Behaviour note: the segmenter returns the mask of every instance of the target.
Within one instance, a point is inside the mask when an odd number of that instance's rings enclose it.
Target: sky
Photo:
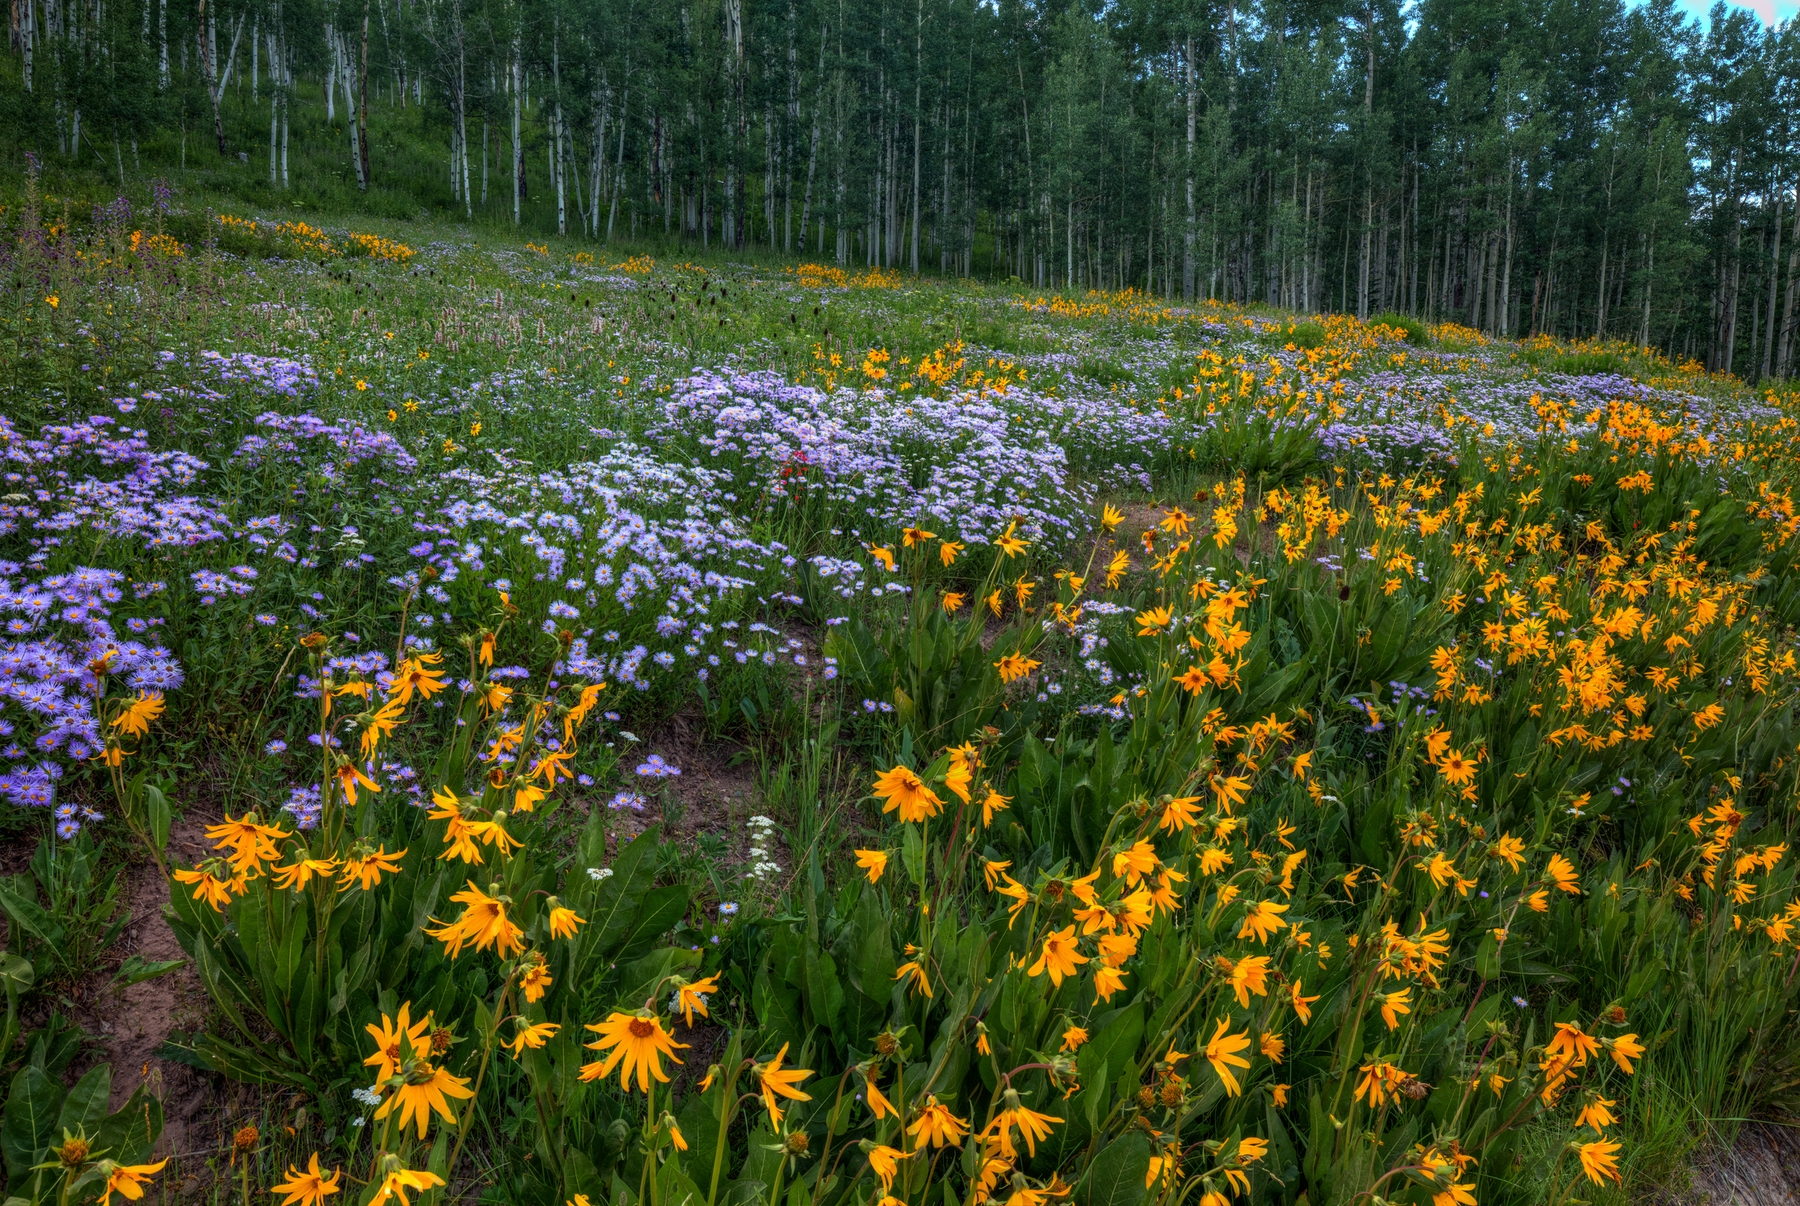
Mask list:
[[[1753,11],[1768,25],[1793,18],[1800,12],[1800,3],[1795,0],[1736,0],[1737,6]],[[1681,0],[1681,6],[1690,14],[1705,24],[1711,0]]]

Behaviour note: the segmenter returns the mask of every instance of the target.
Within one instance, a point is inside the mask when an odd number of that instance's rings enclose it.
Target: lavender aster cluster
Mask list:
[[[112,623],[113,607],[125,601],[123,572],[86,567],[34,580],[18,562],[0,561],[0,616],[7,617],[0,643],[0,769],[0,797],[20,807],[52,807],[64,768],[58,758],[75,764],[95,756],[105,746],[96,704],[102,674],[139,693],[156,694],[178,689],[184,678],[180,664],[166,648],[116,636]],[[67,838],[78,832],[83,821],[97,818],[84,810],[72,809],[57,813],[58,832]]]

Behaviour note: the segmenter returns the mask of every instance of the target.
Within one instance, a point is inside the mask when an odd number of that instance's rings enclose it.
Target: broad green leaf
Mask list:
[[[686,913],[690,899],[689,888],[679,885],[672,885],[653,889],[644,894],[633,918],[631,927],[621,942],[616,958],[621,960],[634,958],[648,950]]]
[[[911,882],[916,886],[924,884],[925,868],[925,849],[923,839],[917,825],[903,825],[902,861]]]
[[[0,1151],[4,1154],[11,1186],[15,1188],[26,1179],[30,1169],[47,1146],[57,1138],[56,1122],[63,1103],[63,1089],[39,1067],[27,1064],[14,1078],[0,1121]]]
[[[8,887],[0,886],[0,906],[15,923],[38,940],[53,946],[61,943],[64,936],[63,928],[35,901]]]
[[[60,1139],[61,1132],[77,1133],[84,1131],[92,1137],[106,1116],[106,1109],[111,1088],[112,1074],[110,1064],[101,1064],[89,1070],[64,1099],[55,1128],[55,1138]]]
[[[160,1101],[140,1085],[120,1109],[104,1119],[99,1128],[101,1144],[121,1163],[141,1162],[151,1150],[163,1127],[163,1115]]]
[[[1082,1206],[1138,1206],[1146,1199],[1145,1179],[1149,1168],[1150,1150],[1146,1137],[1134,1131],[1126,1134],[1115,1140],[1100,1152],[1084,1179],[1082,1190],[1075,1198]]]
[[[158,851],[165,850],[168,843],[171,821],[171,810],[169,802],[163,792],[155,786],[149,784],[143,789],[149,830]]]
[[[31,962],[17,955],[9,953],[0,953],[0,985],[9,997],[14,997],[27,991],[33,986],[35,979],[34,967]]]
[[[652,884],[655,869],[644,865],[659,844],[657,829],[653,826],[619,851],[610,869],[613,873],[601,883],[585,935],[584,954],[603,955],[613,950],[634,927],[639,903]]]
[[[179,958],[165,961],[147,961],[137,954],[131,954],[121,965],[113,980],[114,985],[124,987],[160,977],[186,964],[188,960]]]

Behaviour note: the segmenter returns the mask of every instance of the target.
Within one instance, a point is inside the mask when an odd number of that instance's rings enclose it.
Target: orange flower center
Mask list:
[[[629,1023],[628,1028],[633,1037],[641,1040],[647,1038],[654,1033],[657,1028],[652,1021],[641,1018],[636,1018]]]

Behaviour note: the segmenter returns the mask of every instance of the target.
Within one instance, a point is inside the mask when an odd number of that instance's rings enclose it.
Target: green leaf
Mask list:
[[[55,1127],[55,1139],[64,1131],[72,1133],[85,1132],[92,1136],[106,1116],[112,1077],[110,1065],[100,1064],[90,1070],[65,1097]]]
[[[925,850],[923,838],[918,826],[906,825],[903,827],[903,845],[902,852],[903,864],[914,886],[923,886],[925,873]]]
[[[186,964],[187,960],[178,958],[164,961],[147,961],[137,954],[132,954],[123,962],[113,980],[115,986],[124,987],[157,978]]]
[[[1108,1066],[1117,1071],[1133,1067],[1144,1028],[1144,1009],[1141,1002],[1136,1002],[1116,1013],[1102,1025],[1091,1041],[1083,1046],[1077,1054],[1078,1075],[1082,1084],[1100,1088],[1099,1069]]]
[[[621,960],[634,958],[648,950],[686,913],[690,898],[689,890],[685,886],[672,885],[653,889],[644,895],[634,917],[632,925],[622,942],[616,958]]]
[[[31,962],[17,955],[9,953],[0,953],[0,985],[10,999],[31,989],[35,980],[34,968]]]
[[[671,946],[657,949],[619,968],[612,983],[617,986],[607,992],[608,1004],[614,999],[630,1008],[635,1008],[664,977],[679,970],[692,977],[701,962],[700,954],[680,947]]]
[[[163,1115],[160,1101],[140,1085],[118,1111],[106,1117],[99,1128],[100,1144],[120,1163],[136,1163],[148,1155],[162,1130]]]
[[[802,959],[804,975],[803,986],[806,1000],[815,1021],[829,1028],[836,1027],[844,1002],[844,993],[838,978],[835,962],[830,954],[808,939],[803,948]]]
[[[693,1093],[686,1098],[678,1115],[677,1122],[690,1150],[683,1159],[701,1186],[710,1185],[712,1170],[720,1139],[718,1112],[720,1105],[721,1088],[716,1087],[708,1094]],[[725,1137],[726,1146],[722,1162],[722,1175],[729,1174],[732,1158],[729,1132]]]
[[[11,1186],[15,1188],[24,1181],[39,1155],[56,1137],[56,1121],[63,1102],[63,1089],[40,1068],[29,1064],[15,1076],[0,1121],[0,1153],[4,1154]]]
[[[149,829],[158,851],[166,850],[169,838],[171,819],[171,811],[169,802],[163,792],[156,786],[148,785],[143,789]]]
[[[678,1159],[670,1159],[656,1175],[659,1189],[658,1201],[665,1206],[704,1206],[707,1194],[680,1168]],[[710,1164],[705,1175],[710,1183]]]
[[[1502,974],[1502,967],[1500,959],[1500,947],[1493,935],[1490,933],[1483,936],[1477,949],[1476,962],[1477,974],[1485,980],[1498,979]]]
[[[1145,1178],[1149,1168],[1150,1152],[1148,1143],[1143,1135],[1133,1132],[1121,1136],[1102,1150],[1084,1180],[1084,1191],[1076,1197],[1081,1206],[1139,1206],[1146,1197]]]
[[[603,881],[597,891],[593,915],[590,919],[584,955],[601,955],[615,948],[630,932],[636,920],[639,903],[653,883],[654,863],[646,867],[646,860],[656,849],[659,841],[656,827],[652,826],[618,852],[610,869],[614,873]]]
[[[0,887],[0,906],[15,923],[40,941],[53,946],[61,943],[65,934],[62,927],[36,902],[9,888]]]

